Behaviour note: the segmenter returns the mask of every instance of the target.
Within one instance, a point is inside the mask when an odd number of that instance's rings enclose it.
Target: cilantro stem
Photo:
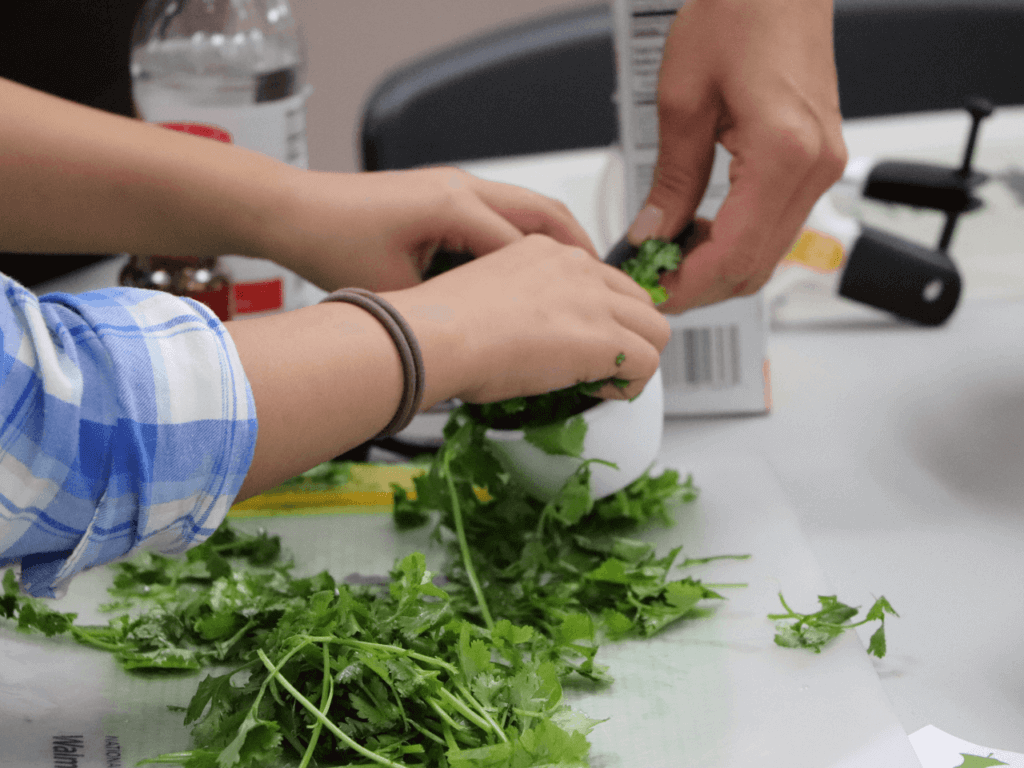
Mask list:
[[[749,587],[749,583],[706,583],[702,582],[704,586],[711,589],[724,588],[745,588]]]
[[[507,742],[508,740],[503,730],[490,715],[482,704],[461,684],[457,682],[455,684],[456,688],[478,711],[484,720],[488,722],[494,731],[502,741]]]
[[[414,720],[409,720],[409,726],[410,725],[426,737],[432,740],[442,746],[447,747],[445,741],[433,733],[421,726]]]
[[[453,507],[453,515],[457,536],[465,570],[481,611],[483,619],[487,628],[493,632],[495,626],[474,568],[466,536],[460,505],[450,470],[450,454],[446,449],[443,461],[445,477]]]
[[[314,641],[331,642],[350,647],[367,650],[380,651],[389,651],[398,655],[405,656],[442,668],[453,675],[457,675],[458,671],[454,666],[438,658],[429,656],[398,646],[356,640],[348,638],[326,637],[322,638],[309,638]]]
[[[442,722],[442,730],[446,743],[451,751],[458,752],[460,749],[448,725]]]
[[[780,601],[784,608],[790,617],[798,618],[800,615],[795,613],[785,600],[783,595],[780,591],[778,594]]]
[[[525,717],[538,718],[543,718],[548,717],[549,713],[535,711],[525,710],[518,707],[513,707],[512,709],[515,713]]]
[[[320,706],[320,710],[325,716],[334,695],[333,680],[330,674],[330,658],[328,644],[323,644],[324,678]],[[298,768],[306,768],[311,760],[323,726],[322,721],[316,720],[307,747]]]
[[[431,709],[449,726],[459,731],[467,731],[466,727],[454,721],[451,717],[440,705],[434,698],[427,701],[427,702]]]
[[[439,691],[442,697],[458,710],[465,717],[484,731],[492,730],[492,725],[471,709],[461,700],[445,688],[441,687]],[[497,735],[503,740],[507,741],[503,733],[495,727],[494,729]]]
[[[341,741],[361,755],[379,764],[394,768],[408,768],[402,764],[393,762],[387,758],[361,746],[341,730],[322,713],[280,673],[279,667],[275,667],[262,649],[258,648],[256,652],[273,677],[309,712]]]
[[[744,560],[748,559],[752,556],[746,553],[742,555],[722,555],[698,558],[686,558],[682,563],[678,564],[677,568],[685,568],[708,563],[720,560]]]
[[[228,653],[235,644],[243,637],[247,634],[249,630],[257,624],[256,619],[251,619],[234,635],[226,641],[217,645],[219,653],[222,659],[226,658]]]
[[[71,633],[74,639],[81,644],[110,652],[117,652],[123,650],[123,644],[113,644],[104,642],[94,637],[87,627],[83,627],[71,626]],[[101,631],[105,628],[100,628]]]

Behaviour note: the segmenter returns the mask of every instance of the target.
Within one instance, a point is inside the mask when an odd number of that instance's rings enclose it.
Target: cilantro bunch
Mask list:
[[[700,601],[721,596],[694,579],[670,577],[680,549],[658,558],[652,545],[630,538],[628,534],[652,523],[670,524],[670,511],[676,504],[694,500],[698,494],[690,477],[681,483],[678,473],[669,469],[655,478],[647,474],[614,495],[595,501],[589,493],[589,465],[585,462],[554,499],[546,503],[533,499],[505,472],[484,438],[486,428],[462,408],[453,413],[445,429],[445,443],[425,473],[415,478],[415,500],[400,487],[394,486],[396,523],[406,527],[424,524],[436,513],[435,539],[451,543],[448,592],[464,606],[465,615],[488,627],[497,619],[535,627],[547,637],[556,638],[564,616],[582,614],[595,621],[595,631],[588,633],[588,643],[603,635],[613,638],[650,636],[690,613]],[[552,445],[582,444],[582,434],[573,439],[560,438],[553,429],[545,436]],[[574,671],[588,677],[599,677],[590,657]],[[557,428],[568,431],[584,423],[574,421]],[[554,448],[550,452],[573,453]]]
[[[61,613],[20,593],[12,570],[4,574],[0,613],[21,631],[72,635],[78,642],[112,653],[128,671],[217,669],[203,679],[182,714],[192,733],[193,749],[144,761],[198,768],[265,768],[284,765],[378,765],[393,768],[582,768],[588,764],[588,733],[597,722],[569,709],[562,701],[562,685],[574,677],[602,685],[611,679],[596,657],[601,640],[652,636],[684,618],[697,616],[702,601],[722,599],[713,586],[674,572],[718,558],[679,559],[680,547],[663,555],[630,535],[652,524],[671,524],[673,507],[698,497],[692,481],[671,470],[644,476],[613,495],[596,501],[590,494],[588,461],[547,504],[529,497],[502,468],[483,435],[495,419],[517,416],[530,441],[552,454],[580,455],[587,424],[577,414],[605,382],[594,382],[542,396],[455,410],[444,430],[445,443],[415,482],[415,498],[395,484],[394,518],[399,528],[435,523],[434,537],[449,547],[442,574],[432,575],[421,552],[405,556],[379,586],[351,586],[326,573],[295,577],[276,536],[241,534],[226,524],[182,559],[146,553],[117,566],[108,610],[119,613],[105,626],[76,626],[74,613]],[[871,641],[871,652],[884,656],[884,614],[896,614],[882,597],[863,622],[851,623],[858,610],[822,597],[822,611],[797,615],[784,602],[777,644],[818,649],[846,629],[877,619],[883,624]],[[662,301],[657,275],[678,265],[679,247],[648,241],[625,270]],[[348,466],[328,464],[305,473],[293,483],[329,485],[347,481]]]
[[[218,671],[206,675],[182,713],[192,735],[192,749],[144,761],[198,768],[253,768],[286,765],[446,766],[450,768],[576,768],[587,765],[587,735],[596,722],[564,705],[561,686],[573,676],[602,684],[611,679],[595,659],[601,637],[649,636],[690,613],[700,600],[719,596],[695,580],[670,578],[679,550],[658,558],[652,547],[625,535],[651,522],[669,523],[672,505],[696,498],[696,488],[673,472],[642,478],[609,499],[591,500],[585,465],[551,505],[530,500],[508,479],[482,443],[484,428],[460,410],[448,425],[446,445],[417,483],[417,500],[396,489],[396,523],[421,524],[436,515],[436,535],[452,545],[442,576],[430,573],[421,552],[402,558],[382,585],[357,587],[340,582],[326,572],[299,579],[283,559],[279,538],[261,532],[248,536],[226,525],[181,559],[146,553],[116,566],[108,610],[119,613],[105,626],[76,626],[74,614],[62,614],[20,594],[12,570],[5,575],[0,613],[26,631],[73,635],[76,641],[114,654],[128,671]]]
[[[489,631],[458,617],[448,593],[436,586],[421,553],[413,553],[398,562],[384,591],[356,590],[322,573],[311,579],[291,579],[292,600],[273,609],[273,619],[255,633],[260,642],[252,651],[230,656],[227,672],[205,677],[185,711],[185,725],[192,725],[193,749],[145,762],[174,762],[193,768],[221,766],[334,765],[435,766],[546,765],[581,766],[588,750],[586,735],[595,722],[570,712],[562,703],[559,679],[567,657],[578,656],[570,640],[538,644],[534,630],[502,621]]]

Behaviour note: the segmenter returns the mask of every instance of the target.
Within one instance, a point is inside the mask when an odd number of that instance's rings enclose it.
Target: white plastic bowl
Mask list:
[[[662,379],[660,368],[649,381],[640,395],[633,401],[607,400],[580,414],[587,425],[581,457],[551,455],[525,440],[523,431],[490,429],[484,434],[491,448],[505,469],[523,485],[532,496],[543,501],[551,500],[586,459],[599,459],[617,464],[618,470],[596,462],[590,465],[591,496],[596,499],[610,495],[630,484],[651,467],[660,449],[663,429],[664,409]]]

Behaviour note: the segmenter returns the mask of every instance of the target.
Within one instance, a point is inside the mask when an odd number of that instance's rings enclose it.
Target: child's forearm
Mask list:
[[[229,322],[227,326],[251,386],[259,425],[254,458],[237,500],[258,494],[320,462],[327,460],[377,435],[393,417],[401,399],[404,381],[400,357],[388,332],[371,314],[351,304],[325,303],[261,319]],[[459,389],[460,368],[456,363],[459,340],[454,330],[407,305],[403,309],[421,347],[427,374],[423,408],[454,395]]]
[[[0,211],[0,249],[14,252],[99,253],[131,252],[141,254],[182,255],[254,254],[269,213],[281,204],[275,197],[284,186],[274,180],[292,171],[287,165],[247,150],[179,133],[69,102],[0,78]]]

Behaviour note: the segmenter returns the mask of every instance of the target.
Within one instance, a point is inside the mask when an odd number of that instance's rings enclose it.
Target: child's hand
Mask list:
[[[468,402],[485,402],[538,394],[583,382],[616,376],[632,382],[624,391],[608,386],[597,394],[607,397],[631,397],[637,395],[659,366],[659,354],[669,340],[670,330],[667,320],[656,310],[648,293],[621,271],[607,265],[580,248],[570,247],[544,236],[532,235],[408,290],[385,294],[413,327],[425,352],[427,389],[424,406],[455,396]]]
[[[597,254],[587,234],[562,203],[520,187],[483,180],[454,168],[432,168],[418,170],[349,174],[302,172],[287,175],[284,199],[290,202],[272,213],[268,234],[258,246],[258,255],[276,260],[328,291],[341,287],[361,287],[380,292],[416,286],[436,251],[468,252],[481,257],[536,232],[563,243]]]

